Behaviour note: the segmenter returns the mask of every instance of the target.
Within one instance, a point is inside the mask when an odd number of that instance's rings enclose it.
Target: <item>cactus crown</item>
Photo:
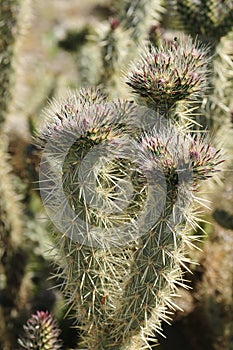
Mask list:
[[[208,59],[206,56],[206,49],[200,47],[197,42],[193,44],[192,40],[181,38],[165,44],[164,47],[158,49],[153,47],[145,49],[144,53],[139,61],[133,65],[129,74],[128,73],[126,83],[132,88],[133,92],[142,97],[140,101],[148,106],[155,108],[168,110],[175,105],[178,101],[190,99],[194,99],[205,91],[207,87],[207,78],[208,68],[207,70]]]

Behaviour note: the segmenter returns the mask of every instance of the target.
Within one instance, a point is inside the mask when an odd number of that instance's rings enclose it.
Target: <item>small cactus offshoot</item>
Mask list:
[[[62,348],[62,343],[60,339],[59,340],[60,331],[58,327],[57,322],[48,311],[44,312],[45,311],[37,311],[37,313],[32,315],[32,316],[27,322],[24,326],[25,335],[24,338],[18,340],[19,344],[22,349],[33,350],[58,350]]]

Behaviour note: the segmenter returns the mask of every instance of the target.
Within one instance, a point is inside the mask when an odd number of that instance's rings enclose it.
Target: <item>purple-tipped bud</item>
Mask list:
[[[32,316],[27,322],[24,326],[25,335],[23,339],[19,339],[19,344],[22,349],[33,350],[57,350],[62,348],[62,343],[60,339],[59,340],[60,330],[58,327],[57,322],[48,311],[44,312],[45,311],[37,311],[37,313],[32,315]]]
[[[168,128],[166,133],[162,133],[158,134],[154,129],[150,135],[148,134],[142,138],[142,148],[147,152],[143,155],[147,165],[152,162],[156,162],[163,169],[165,176],[170,176],[175,170],[179,173],[184,172],[189,176],[184,177],[180,176],[180,182],[185,181],[187,185],[191,185],[196,192],[200,180],[205,180],[213,176],[213,174],[219,171],[218,165],[223,162],[221,152],[211,146],[205,138],[201,137],[196,137],[194,138],[190,135],[174,135],[172,129]]]
[[[221,152],[213,147],[211,147],[209,143],[207,143],[205,139],[201,138],[195,138],[195,140],[190,144],[189,149],[189,154],[193,175],[193,179],[196,181],[201,180],[205,180],[211,177],[214,173],[218,172],[217,166],[224,161],[221,157]]]
[[[110,25],[112,30],[114,30],[119,27],[119,20],[115,18],[111,18],[110,21]]]

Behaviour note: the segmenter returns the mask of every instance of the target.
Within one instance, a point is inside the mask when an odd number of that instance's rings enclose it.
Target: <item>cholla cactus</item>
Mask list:
[[[130,47],[131,43],[129,35],[122,26],[118,18],[111,18],[108,23],[103,23],[98,27],[97,34],[95,37],[96,45],[100,46],[101,62],[102,66],[98,84],[104,87],[113,98],[123,96],[126,92],[125,86],[119,82],[119,72],[124,65],[129,61],[129,57]]]
[[[40,142],[45,148],[45,153],[55,161],[54,155],[57,154],[56,160],[67,154],[62,165],[62,190],[68,200],[64,206],[64,202],[58,202],[59,198],[50,191],[50,185],[42,179],[41,187],[45,193],[45,201],[51,205],[50,210],[56,215],[60,212],[64,213],[67,218],[63,216],[61,225],[65,226],[71,241],[66,237],[60,237],[56,238],[61,257],[62,275],[65,279],[64,286],[64,291],[68,296],[70,302],[75,304],[78,316],[82,318],[86,327],[91,327],[93,320],[98,323],[98,319],[102,317],[99,307],[104,294],[102,277],[104,269],[100,261],[105,265],[105,257],[95,248],[83,245],[95,242],[97,246],[111,245],[115,238],[107,233],[115,222],[122,223],[130,220],[131,216],[124,213],[110,216],[106,214],[107,209],[97,205],[103,195],[108,208],[112,202],[111,195],[117,187],[114,183],[118,175],[124,180],[123,169],[127,168],[120,160],[111,166],[108,175],[106,172],[98,178],[99,184],[99,196],[92,199],[92,205],[89,210],[88,199],[85,195],[85,186],[79,187],[79,173],[74,174],[73,170],[81,165],[83,160],[94,147],[109,142],[113,142],[115,146],[121,141],[120,137],[121,131],[127,128],[126,121],[127,114],[132,114],[132,103],[106,103],[106,97],[98,90],[91,90],[82,90],[76,95],[72,95],[60,106],[55,106],[54,118],[47,130],[39,135]],[[74,208],[74,218],[77,217],[81,222],[80,224],[74,220],[74,227],[70,226],[69,207]],[[99,232],[92,233],[91,229],[92,225],[97,226]],[[85,171],[83,175],[89,179],[90,174]],[[52,146],[47,149],[46,142]],[[45,171],[48,171],[45,162]],[[102,152],[107,153],[103,148]],[[111,152],[111,148],[106,151]],[[49,174],[49,178],[54,175]]]
[[[169,320],[171,314],[176,308],[173,299],[179,285],[185,286],[182,269],[189,260],[185,253],[194,243],[195,238],[190,233],[189,226],[195,227],[196,221],[192,204],[195,200],[200,180],[205,180],[213,174],[221,161],[218,150],[212,149],[205,139],[188,134],[187,130],[177,131],[174,127],[173,113],[169,113],[171,107],[181,100],[194,98],[206,88],[205,68],[206,61],[202,52],[189,42],[186,46],[179,48],[177,43],[161,51],[147,52],[144,57],[152,57],[157,61],[143,60],[143,68],[138,65],[142,88],[137,81],[133,87],[135,92],[149,101],[150,109],[125,101],[109,102],[99,90],[81,90],[48,112],[50,118],[46,130],[39,133],[38,140],[44,151],[41,168],[41,192],[46,207],[54,223],[63,234],[56,233],[55,238],[59,265],[58,276],[64,279],[63,290],[68,300],[76,310],[84,333],[83,345],[90,350],[117,349],[131,350],[149,347],[148,342],[155,332],[161,333],[161,322]],[[157,70],[167,82],[162,81],[162,93],[158,88]],[[166,106],[166,118],[162,118],[156,111],[164,112]],[[128,79],[131,83],[137,74],[133,72]],[[173,88],[172,92],[166,91],[170,82]]]
[[[20,219],[22,215],[22,209],[19,203],[19,195],[15,194],[15,189],[12,183],[13,178],[12,174],[12,170],[9,161],[9,156],[5,153],[6,144],[5,146],[1,140],[0,145],[0,175],[1,179],[0,186],[0,196],[1,200],[0,213],[0,228],[1,246],[0,253],[1,259],[4,254],[6,247],[10,250],[9,246],[14,247],[16,250],[19,246],[21,241],[22,235],[22,224]]]
[[[48,311],[44,312],[45,311],[37,311],[37,313],[32,315],[33,316],[29,319],[24,327],[25,334],[24,339],[19,339],[19,344],[22,349],[31,350],[57,350],[62,348],[62,343],[59,339],[60,331],[56,321]]]

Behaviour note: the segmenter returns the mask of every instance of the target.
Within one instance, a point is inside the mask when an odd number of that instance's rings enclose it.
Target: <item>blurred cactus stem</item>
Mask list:
[[[48,311],[44,312],[45,311],[37,311],[37,313],[33,315],[27,322],[24,326],[24,330],[25,334],[24,338],[19,339],[18,342],[21,348],[21,349],[32,350],[57,350],[62,349],[62,343],[59,337],[61,332],[58,327],[57,322]]]
[[[164,11],[160,0],[156,1],[147,0],[139,1],[138,0],[132,1],[125,0],[115,3],[115,18],[110,19],[109,28],[100,43],[103,60],[103,71],[100,82],[104,83],[105,86],[110,86],[110,94],[113,98],[125,96],[127,92],[125,88],[124,84],[119,84],[119,74],[121,74],[121,69],[129,64],[130,60],[136,57],[139,51],[137,47],[150,38],[149,37],[149,29],[152,24],[159,23],[160,16]]]
[[[232,30],[233,22],[233,4],[232,0],[224,0],[226,1],[218,0],[174,0],[176,1],[170,0],[176,10],[179,18],[186,32],[194,37],[198,36],[199,39],[210,45],[214,51],[216,46],[222,37]]]
[[[18,314],[19,302],[21,293],[20,289],[25,271],[26,259],[25,253],[23,252],[22,243],[23,229],[21,220],[22,216],[22,209],[19,202],[19,197],[16,193],[13,183],[12,169],[9,163],[9,158],[6,153],[6,145],[1,139],[0,144],[0,243],[0,289],[1,293],[0,304],[0,345],[6,350],[11,350],[14,345],[14,336],[12,336],[10,329],[14,324],[14,318],[17,318]]]
[[[19,32],[19,22],[20,10],[21,4],[23,0],[1,0],[0,5],[0,125],[4,122],[7,113],[9,109],[9,103],[11,99],[11,93],[13,81],[14,67],[13,69],[14,63],[15,45]]]
[[[231,96],[229,89],[232,85],[230,75],[232,71],[232,40],[227,46],[223,42],[229,40],[233,27],[233,0],[223,0],[169,0],[171,7],[171,15],[179,21],[174,25],[183,30],[194,38],[198,38],[201,42],[209,47],[209,70],[211,74],[211,78],[209,86],[208,95],[201,103],[196,119],[199,124],[203,126],[203,129],[208,129],[215,133],[224,125],[230,124],[230,108],[229,96]]]
[[[136,45],[141,43],[148,39],[149,31],[150,26],[159,23],[160,17],[165,10],[163,6],[163,2],[159,0],[155,1],[149,0],[137,0],[133,1],[127,0],[121,0],[116,5],[119,15],[119,22],[122,23],[123,28],[128,31],[133,42]]]
[[[149,38],[149,29],[151,25],[158,24],[161,13],[165,12],[160,1],[143,0],[139,0],[132,1],[125,0],[113,2],[113,17],[107,21],[102,23],[95,28],[95,35],[89,35],[90,43],[86,43],[82,49],[79,62],[81,79],[85,84],[103,86],[112,98],[123,98],[127,95],[127,91],[126,87],[119,78],[122,69],[126,67],[133,58],[138,55],[140,45]]]

